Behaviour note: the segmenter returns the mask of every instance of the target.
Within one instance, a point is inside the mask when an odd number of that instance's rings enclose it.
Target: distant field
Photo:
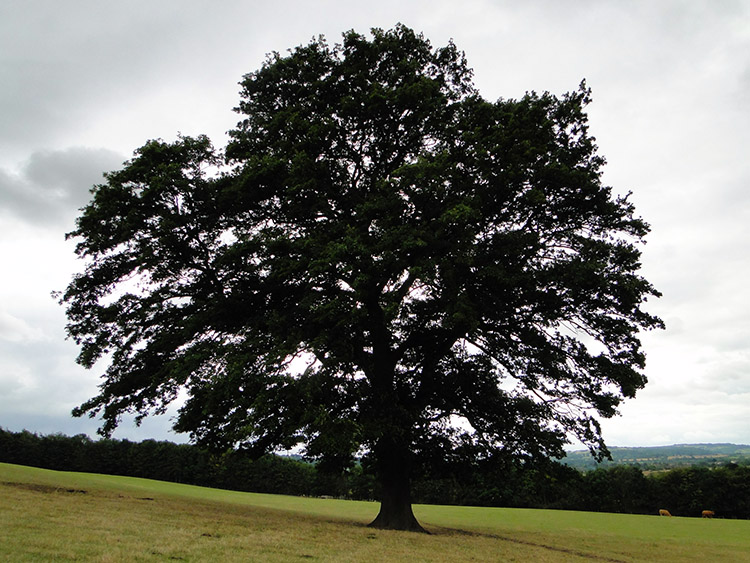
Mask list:
[[[364,526],[377,514],[377,503],[303,498],[233,492],[133,478],[50,471],[0,463],[0,560],[5,561],[339,561],[528,561],[541,562],[564,561],[750,561],[750,521],[712,520],[575,512],[417,505],[414,512],[432,535],[374,530]]]
[[[562,462],[579,470],[591,470],[600,466],[605,468],[614,465],[634,465],[647,469],[666,470],[680,467],[703,466],[719,466],[732,462],[746,463],[750,462],[750,445],[734,444],[676,444],[678,445],[647,447],[614,447],[610,448],[612,459],[598,464],[587,450],[568,452]]]

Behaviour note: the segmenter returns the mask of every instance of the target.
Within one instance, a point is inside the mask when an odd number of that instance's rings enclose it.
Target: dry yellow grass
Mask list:
[[[742,561],[748,552],[750,523],[725,521],[559,512],[419,506],[416,513],[433,535],[372,530],[365,525],[377,512],[377,504],[245,494],[127,478],[53,472],[0,464],[0,560],[9,561],[332,561],[415,562],[506,561],[543,562],[572,561]]]
[[[104,491],[69,492],[65,489],[33,487],[5,483],[0,486],[1,557],[9,561],[64,561],[79,560],[109,562],[170,560],[175,561],[280,561],[307,560],[330,561],[558,561],[560,553],[544,548],[504,541],[492,537],[441,530],[431,536],[408,533],[379,531],[367,528],[364,523],[219,502],[164,498],[126,496]],[[567,561],[585,560],[568,553]]]

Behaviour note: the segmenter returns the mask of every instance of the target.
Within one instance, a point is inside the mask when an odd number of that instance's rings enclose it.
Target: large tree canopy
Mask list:
[[[576,436],[595,453],[605,451],[596,417],[612,417],[623,398],[632,397],[646,383],[639,331],[661,326],[661,321],[641,309],[648,296],[659,295],[639,273],[640,245],[648,229],[626,197],[617,197],[600,181],[603,162],[588,131],[585,108],[591,94],[585,86],[561,97],[531,93],[518,100],[485,101],[475,89],[463,54],[452,44],[437,49],[405,26],[366,37],[349,31],[335,47],[320,39],[282,55],[272,54],[260,69],[243,77],[239,112],[242,116],[225,151],[216,151],[206,137],[147,142],[121,170],[107,174],[70,234],[87,266],[64,291],[69,334],[81,347],[79,362],[90,368],[100,359],[107,364],[99,394],[73,412],[103,417],[102,433],[111,433],[123,413],[161,412],[178,397],[182,400],[175,427],[205,445],[248,449],[256,453],[303,444],[308,456],[344,465],[363,452],[374,458],[384,493],[376,526],[418,529],[409,501],[409,473],[417,461],[461,446],[481,455],[559,456],[569,437]]]

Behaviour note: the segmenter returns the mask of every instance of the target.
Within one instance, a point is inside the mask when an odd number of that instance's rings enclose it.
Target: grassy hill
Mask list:
[[[606,467],[614,465],[633,465],[645,470],[664,470],[687,466],[715,466],[733,462],[738,463],[750,463],[750,445],[724,444],[682,444],[678,445],[651,447],[611,447],[612,461],[606,461],[598,466],[587,450],[570,452],[562,461],[566,464],[581,470],[595,469],[597,466]]]
[[[375,503],[243,493],[125,477],[51,471],[0,463],[0,560],[15,561],[296,561],[445,561],[626,562],[641,561],[684,562],[713,560],[744,561],[750,551],[750,521],[644,516],[559,511],[417,505],[414,512],[432,535],[376,530],[364,526],[378,511]]]

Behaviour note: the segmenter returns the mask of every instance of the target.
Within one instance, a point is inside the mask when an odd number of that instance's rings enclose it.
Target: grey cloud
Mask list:
[[[125,159],[115,152],[104,149],[70,148],[65,150],[55,151],[42,151],[33,153],[17,175],[0,169],[0,217],[14,217],[33,225],[59,228],[63,226],[70,227],[79,209],[85,205],[89,198],[91,186],[103,182],[102,173],[118,168]]]
[[[75,355],[72,344],[61,339],[50,341],[41,346],[29,341],[9,341],[0,339],[0,427],[13,431],[26,429],[44,434],[60,432],[70,435],[85,433],[93,437],[101,423],[98,419],[73,418],[70,411],[93,394],[97,375],[74,364]],[[164,415],[147,418],[140,427],[135,427],[133,416],[125,416],[114,438],[140,440],[151,438],[185,442],[187,437],[171,432],[171,420],[177,413],[173,407]]]
[[[37,0],[32,2],[0,6],[0,106],[0,153],[17,158],[38,146],[39,138],[48,147],[64,146],[82,135],[99,134],[98,127],[102,122],[113,123],[123,114],[152,113],[147,101],[162,95],[170,102],[161,109],[163,113],[177,112],[186,91],[228,89],[235,93],[242,75],[259,65],[266,50],[287,48],[288,42],[271,41],[270,35],[312,25],[309,21],[293,19],[282,28],[263,25],[270,15],[282,11],[283,6],[249,6],[243,2],[229,1],[218,10],[212,3],[139,0],[125,3],[106,3],[76,0],[66,2]],[[313,34],[305,32],[289,44],[309,38]],[[305,8],[320,19],[324,16],[313,8]],[[181,113],[182,127],[191,116]],[[175,131],[158,131],[155,136],[165,136]]]
[[[169,56],[168,47],[179,48],[169,41],[185,12],[155,2],[136,2],[125,5],[112,4],[103,9],[101,4],[75,1],[67,3],[41,1],[14,5],[0,11],[0,81],[3,85],[0,95],[0,103],[4,110],[0,119],[0,148],[14,150],[19,145],[26,146],[41,137],[45,138],[47,146],[58,144],[76,128],[87,127],[87,122],[108,99],[116,98],[120,101],[144,94],[144,83],[153,82],[161,73],[157,70]],[[161,49],[154,49],[154,43],[161,39]]]
[[[42,331],[37,328],[31,326],[23,319],[19,318],[4,310],[0,309],[0,341],[16,342],[31,341],[37,341],[41,339],[43,335]]]
[[[0,416],[0,427],[11,432],[19,432],[25,430],[42,435],[55,434],[59,433],[69,436],[84,434],[96,439],[96,432],[101,424],[95,419],[85,418],[75,418],[68,412],[51,413],[30,412],[14,414],[12,419],[4,420]],[[136,442],[152,439],[177,443],[188,443],[187,435],[174,433],[171,429],[170,414],[158,416],[153,416],[145,419],[140,426],[136,426],[132,417],[123,417],[123,421],[111,437],[118,440],[128,440]]]

